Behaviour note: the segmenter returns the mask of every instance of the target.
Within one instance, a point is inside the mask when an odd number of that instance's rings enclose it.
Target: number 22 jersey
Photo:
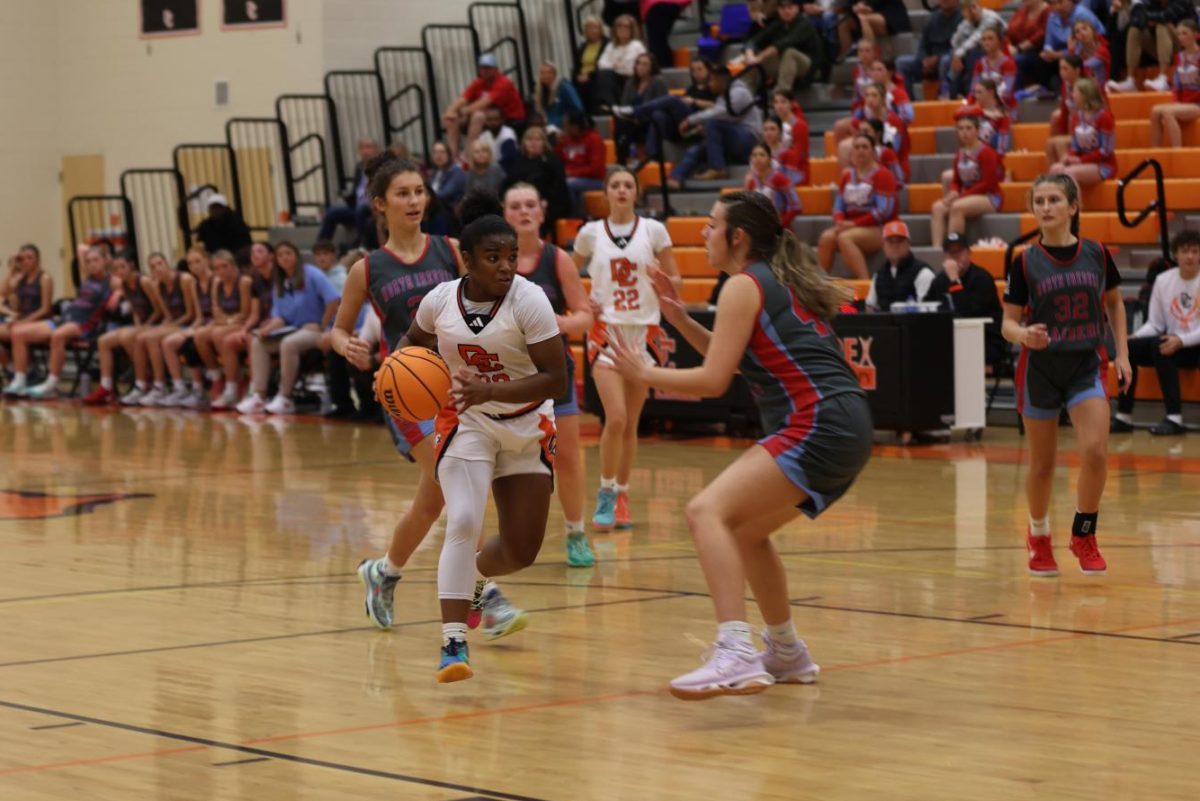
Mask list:
[[[576,237],[574,251],[589,259],[588,272],[592,282],[591,295],[602,307],[601,321],[612,324],[653,326],[661,323],[658,298],[646,268],[656,260],[656,255],[672,244],[665,226],[653,219],[636,217],[631,226],[614,227],[607,219],[588,222]]]
[[[453,374],[465,367],[484,381],[495,382],[523,379],[539,372],[529,355],[528,347],[560,336],[556,317],[546,294],[537,284],[516,274],[506,295],[498,301],[483,303],[467,300],[464,291],[469,278],[462,278],[438,285],[423,298],[417,311],[416,324],[423,330],[437,337],[439,351]],[[525,404],[492,401],[470,409],[491,416],[507,416],[537,407],[541,403]]]

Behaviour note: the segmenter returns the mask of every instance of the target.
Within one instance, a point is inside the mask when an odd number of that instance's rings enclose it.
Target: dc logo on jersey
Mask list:
[[[964,184],[972,185],[978,182],[980,178],[980,172],[978,162],[968,159],[961,159],[958,166],[960,179]]]
[[[1075,135],[1080,149],[1088,150],[1097,148],[1099,146],[1098,135],[1096,128],[1089,124],[1084,123],[1077,126],[1075,130]]]
[[[853,182],[847,184],[844,191],[844,200],[847,205],[854,206],[864,206],[869,204],[873,188],[871,184],[860,182]]]

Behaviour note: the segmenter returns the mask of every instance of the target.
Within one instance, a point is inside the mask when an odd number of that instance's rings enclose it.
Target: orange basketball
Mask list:
[[[391,353],[383,362],[375,377],[375,393],[380,403],[391,416],[413,422],[417,422],[435,417],[450,399],[451,377],[449,369],[439,354],[426,348],[414,346],[408,346]]]

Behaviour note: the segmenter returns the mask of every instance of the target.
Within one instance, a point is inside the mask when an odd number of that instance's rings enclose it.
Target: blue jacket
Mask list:
[[[340,300],[341,294],[317,266],[306,264],[301,267],[304,271],[304,288],[294,289],[287,286],[282,294],[277,289],[273,290],[272,316],[280,318],[288,325],[298,328],[310,324],[318,324],[322,321],[326,307],[330,301]]]

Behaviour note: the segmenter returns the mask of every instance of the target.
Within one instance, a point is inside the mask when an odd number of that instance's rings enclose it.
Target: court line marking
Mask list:
[[[212,763],[213,767],[233,766],[271,761],[271,757],[250,757],[243,759],[222,762]]]
[[[73,722],[69,723],[65,723],[44,725],[34,726],[30,727],[30,730],[36,731],[60,729],[65,728],[81,726],[86,725],[80,722]]]

